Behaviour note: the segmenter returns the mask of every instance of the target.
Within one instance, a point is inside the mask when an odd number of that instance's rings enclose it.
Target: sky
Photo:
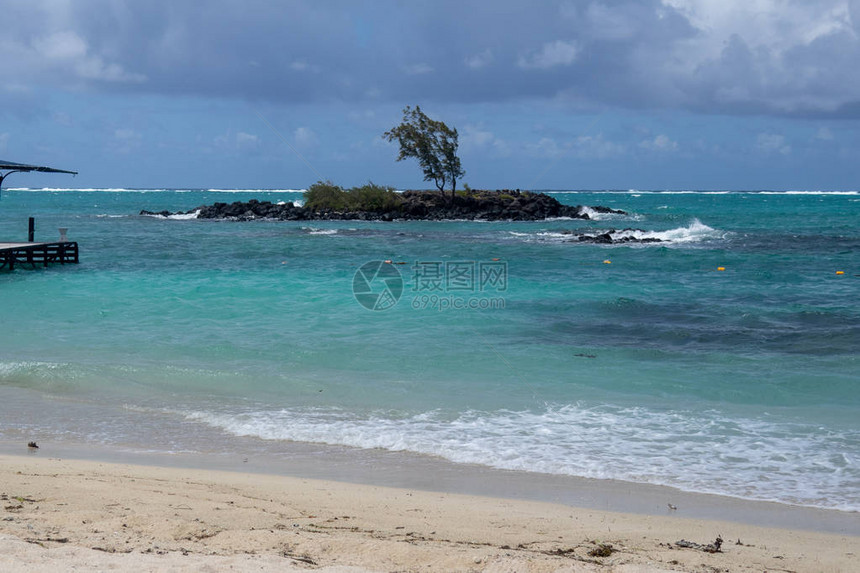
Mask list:
[[[396,162],[397,148],[381,135],[401,121],[403,107],[419,105],[427,115],[457,129],[465,182],[474,188],[569,189],[860,189],[860,0],[571,0],[567,1],[461,0],[291,1],[235,0],[0,0],[3,23],[0,51],[0,159],[77,170],[80,175],[13,174],[5,187],[299,189],[324,179],[347,187],[372,182],[402,188],[431,188],[414,161]]]

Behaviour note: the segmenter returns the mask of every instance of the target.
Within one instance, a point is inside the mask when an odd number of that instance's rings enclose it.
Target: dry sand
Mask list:
[[[457,571],[516,572],[584,571],[605,572],[686,571],[694,572],[743,571],[860,572],[860,537],[758,527],[734,523],[606,512],[553,504],[349,484],[280,476],[101,463],[29,456],[0,456],[0,571],[266,571],[309,570],[329,572]],[[681,538],[704,545],[714,541],[719,534],[725,541],[719,554],[675,546]],[[612,547],[608,557],[592,554],[604,544]]]

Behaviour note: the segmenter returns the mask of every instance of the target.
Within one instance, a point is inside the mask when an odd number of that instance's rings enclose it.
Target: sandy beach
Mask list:
[[[674,516],[653,516],[575,508],[558,504],[382,487],[270,475],[120,464],[30,456],[1,456],[0,464],[0,571],[88,570],[179,571],[425,571],[549,572],[554,571],[771,571],[856,572],[860,537],[755,526]],[[720,553],[704,550],[720,536],[723,540]],[[682,539],[701,546],[678,547]]]

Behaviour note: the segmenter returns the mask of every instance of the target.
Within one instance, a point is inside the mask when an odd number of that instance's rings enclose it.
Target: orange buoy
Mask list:
[[[721,267],[717,267],[717,271],[725,271],[725,267],[719,266]]]
[[[844,275],[844,271],[836,271],[836,274],[839,275]]]
[[[609,259],[603,261],[604,264],[611,264],[611,260],[607,260]]]

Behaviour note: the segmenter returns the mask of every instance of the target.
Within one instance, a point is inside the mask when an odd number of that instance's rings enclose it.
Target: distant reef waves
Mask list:
[[[383,221],[406,220],[430,220],[533,221],[557,218],[591,219],[597,214],[627,215],[626,212],[601,206],[573,206],[563,205],[551,196],[541,193],[502,190],[458,192],[453,202],[450,195],[434,191],[408,191],[398,194],[399,200],[396,205],[387,205],[381,208],[374,207],[339,209],[312,209],[290,203],[276,203],[253,200],[246,202],[223,203],[219,202],[199,207],[183,213],[141,211],[140,215],[187,218],[209,219],[226,219],[244,221],[263,219],[274,220],[362,220]]]

